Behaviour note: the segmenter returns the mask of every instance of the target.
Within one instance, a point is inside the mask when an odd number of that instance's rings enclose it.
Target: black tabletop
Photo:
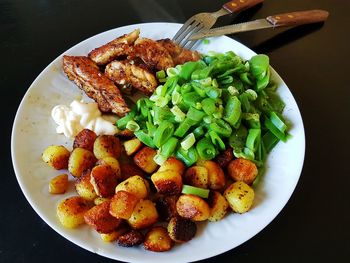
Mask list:
[[[306,152],[303,170],[298,184],[290,200],[278,216],[263,230],[245,243],[234,249],[202,262],[327,262],[342,262],[350,260],[350,218],[349,191],[350,179],[349,156],[350,142],[349,138],[350,122],[349,49],[350,43],[348,34],[350,1],[344,0],[265,0],[263,5],[238,15],[220,19],[218,25],[235,23],[288,11],[308,9],[327,9],[331,15],[325,24],[310,25],[291,29],[270,30],[242,33],[231,37],[243,43],[256,52],[269,55],[272,65],[288,85],[298,104],[304,121],[306,137]],[[26,200],[16,180],[11,158],[10,142],[12,125],[19,103],[30,85],[39,73],[55,58],[70,47],[91,36],[110,29],[126,25],[145,22],[183,22],[193,14],[204,11],[217,11],[225,0],[127,0],[123,1],[109,0],[102,1],[86,0],[57,1],[53,0],[0,0],[0,49],[2,62],[0,75],[2,120],[1,131],[0,236],[0,262],[114,262],[78,247],[55,232],[37,215]]]

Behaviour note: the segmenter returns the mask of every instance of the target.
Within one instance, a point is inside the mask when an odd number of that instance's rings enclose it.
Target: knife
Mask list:
[[[281,14],[269,16],[264,19],[260,19],[248,22],[225,26],[201,31],[192,35],[189,40],[195,40],[204,38],[208,37],[217,36],[255,30],[261,29],[281,27],[295,26],[325,21],[329,15],[329,12],[322,10],[309,10],[305,11],[293,12]]]

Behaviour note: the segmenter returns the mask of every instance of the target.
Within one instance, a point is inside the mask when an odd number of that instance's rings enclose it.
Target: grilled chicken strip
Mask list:
[[[133,45],[136,40],[139,37],[140,31],[138,28],[130,33],[117,38],[110,42],[100,47],[95,49],[88,54],[89,57],[98,65],[105,65],[110,62],[114,60],[116,57],[130,54],[133,48]]]
[[[147,95],[151,95],[157,87],[157,81],[153,73],[146,68],[141,65],[137,65],[127,60],[122,61],[114,61],[107,65],[105,69],[105,73],[108,78],[112,80],[116,83],[121,85],[125,85],[130,84],[134,87],[142,92]]]
[[[74,81],[78,87],[84,91],[88,96],[96,101],[99,107],[102,112],[112,112],[120,116],[122,116],[129,112],[130,110],[122,97],[120,92],[113,82],[100,72],[98,66],[91,60],[87,57],[81,56],[63,56],[63,69],[66,74],[70,80]]]

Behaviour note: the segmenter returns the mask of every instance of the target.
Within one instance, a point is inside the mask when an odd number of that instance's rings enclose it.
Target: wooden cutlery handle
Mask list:
[[[223,5],[223,8],[229,12],[231,13],[243,11],[244,10],[252,7],[258,4],[263,2],[263,0],[233,0]]]
[[[329,14],[329,12],[322,10],[307,10],[309,11],[304,11],[287,13],[270,16],[265,19],[270,23],[275,26],[295,26],[304,24],[308,24],[312,23],[321,22],[326,20]]]

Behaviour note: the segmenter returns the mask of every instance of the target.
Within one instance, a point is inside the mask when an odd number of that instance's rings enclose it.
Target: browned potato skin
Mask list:
[[[222,219],[226,214],[228,210],[229,206],[229,204],[227,201],[219,192],[215,191],[210,191],[208,202],[210,209],[210,215],[208,219],[210,221],[218,221]]]
[[[203,221],[208,219],[210,214],[210,209],[208,204],[201,198],[195,195],[187,194],[185,194],[180,196],[176,204],[177,211],[178,213],[181,217],[195,221]]]
[[[96,197],[93,201],[94,205],[99,205],[104,202],[110,200],[110,198]]]
[[[117,218],[125,219],[129,219],[135,207],[139,200],[140,199],[131,193],[122,190],[120,191],[119,191],[112,197],[109,211],[111,215]]]
[[[118,226],[118,228],[109,233],[101,233],[101,239],[106,242],[112,242],[116,241],[119,237],[126,233],[129,229],[125,227],[122,227]]]
[[[170,157],[159,167],[158,172],[160,172],[168,170],[172,170],[176,171],[181,175],[183,174],[185,169],[185,165],[179,160],[173,157]]]
[[[59,220],[62,225],[68,228],[75,228],[82,224],[84,224],[84,216],[86,212],[90,209],[90,206],[87,200],[84,199],[79,196],[73,196],[63,200],[58,204],[57,209],[57,215]]]
[[[226,183],[226,180],[224,172],[220,166],[216,163],[213,161],[212,161],[204,160],[206,161],[202,161],[198,162],[198,165],[205,167],[208,171],[208,175],[209,183],[208,185],[210,189],[217,190],[222,190],[224,187]]]
[[[181,174],[180,175],[177,171],[171,170],[167,170],[165,171],[157,172],[152,175],[151,179],[156,188],[158,192],[158,193],[166,195],[172,195],[181,193],[182,187],[183,186]]]
[[[170,219],[167,227],[168,233],[171,239],[177,243],[183,243],[188,241],[192,239],[195,235],[197,231],[197,227],[195,223],[188,219],[182,218],[178,216],[176,216]]]
[[[118,160],[113,157],[105,157],[103,158],[98,160],[96,164],[97,165],[107,165],[111,167],[115,173],[118,179],[118,180],[122,180],[121,175],[121,168]]]
[[[120,140],[116,137],[112,135],[99,135],[94,142],[93,149],[94,155],[95,155],[97,159],[101,159],[105,157],[113,157],[117,159],[121,156],[122,146]]]
[[[118,238],[118,245],[125,247],[130,247],[139,245],[143,242],[144,238],[141,232],[138,231],[133,229],[122,235]]]
[[[68,165],[68,171],[75,177],[80,177],[84,171],[90,169],[95,165],[96,161],[96,159],[92,152],[82,148],[75,148],[72,152],[69,158]]]
[[[135,137],[135,138],[125,141],[124,144],[125,151],[128,156],[130,156],[137,152],[142,146],[143,145],[139,139]]]
[[[48,165],[57,170],[63,169],[67,169],[68,165],[68,158],[69,160],[70,153],[65,147],[61,145],[59,146],[55,145],[51,145],[46,148],[43,153],[42,156],[43,161],[47,163]]]
[[[75,183],[75,188],[79,196],[80,196],[85,199],[90,201],[94,200],[97,196],[93,186],[90,181],[91,179],[91,169],[84,171],[82,175],[79,177],[77,179]]]
[[[122,164],[121,165],[121,176],[122,180],[125,180],[133,176],[138,175],[138,176],[145,177],[144,171],[138,167],[138,166],[133,163],[124,163]]]
[[[217,157],[216,157],[214,161],[221,167],[224,168],[226,168],[229,163],[234,157],[233,152],[233,148],[229,147],[227,149],[222,152],[221,151]]]
[[[193,186],[207,189],[209,184],[209,177],[208,170],[206,167],[200,166],[193,166],[189,168],[188,168],[183,176],[184,184],[187,184]]]
[[[122,130],[117,133],[117,136],[124,140],[132,138],[134,136],[134,132],[130,130],[126,129]]]
[[[66,174],[60,174],[51,179],[49,185],[49,193],[54,194],[61,194],[65,193],[68,187],[68,175]]]
[[[137,197],[139,199],[143,199],[147,197],[149,193],[149,186],[147,181],[141,177],[136,175],[129,178],[119,183],[115,189],[115,193],[116,193],[121,190],[131,193]]]
[[[109,165],[96,165],[91,171],[91,177],[90,181],[94,188],[94,189],[98,196],[103,197],[110,197],[114,195],[115,191],[115,189],[118,183],[118,179],[116,174],[113,170]]]
[[[224,196],[228,202],[233,211],[241,214],[246,212],[249,211],[253,204],[254,199],[255,195],[254,190],[247,184],[242,181],[237,181],[229,186],[224,192]]]
[[[148,200],[145,200],[141,199],[136,205],[133,211],[133,212],[128,220],[129,225],[134,229],[143,229],[148,227],[152,225],[157,222],[158,218],[158,214],[156,209],[155,206],[152,201]]]
[[[156,170],[158,166],[153,159],[154,158],[156,154],[156,150],[153,149],[147,146],[146,146],[141,149],[141,150],[137,152],[133,159],[136,165],[141,168],[141,169],[147,173],[151,173],[155,171]]]
[[[227,168],[229,176],[234,180],[237,181],[242,181],[249,185],[251,185],[254,181],[258,174],[258,170],[256,166],[252,161],[241,158],[239,158],[230,162]]]
[[[144,248],[151,251],[157,252],[161,252],[168,251],[172,248],[173,244],[173,242],[168,233],[166,228],[159,226],[155,226],[150,229],[147,233],[145,237],[145,240],[143,244]]]
[[[97,136],[96,133],[91,130],[87,129],[84,129],[81,131],[75,136],[73,145],[73,149],[76,148],[83,148],[88,150],[92,152],[93,150],[93,148],[94,142]]]
[[[173,217],[178,215],[176,208],[176,203],[179,197],[178,195],[169,195],[167,196],[160,196],[156,201],[156,208],[159,214],[159,216],[160,220],[167,221],[168,221]]]
[[[109,233],[113,231],[119,226],[122,221],[121,219],[118,219],[114,217],[109,213],[110,201],[106,201],[94,207],[93,207],[88,211],[85,213],[84,218],[86,223],[94,228],[97,232],[102,233]]]

